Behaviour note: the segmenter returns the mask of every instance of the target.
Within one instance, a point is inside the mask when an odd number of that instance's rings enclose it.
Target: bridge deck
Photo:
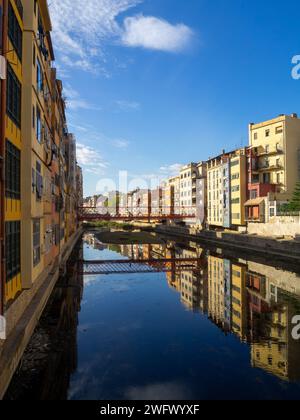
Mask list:
[[[151,273],[155,273],[164,272],[164,273],[176,271],[177,272],[183,272],[196,271],[199,267],[199,259],[163,259],[159,260],[151,259],[149,260],[132,260],[86,261],[78,261],[78,271],[79,273],[87,276],[92,275],[126,274]]]

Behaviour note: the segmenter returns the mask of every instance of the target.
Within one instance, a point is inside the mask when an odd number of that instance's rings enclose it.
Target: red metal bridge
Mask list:
[[[137,221],[145,221],[149,222],[153,221],[176,220],[186,220],[196,218],[196,209],[192,207],[182,207],[175,209],[177,210],[161,208],[159,210],[148,208],[146,210],[142,208],[137,208],[131,212],[126,209],[106,209],[94,207],[80,207],[78,210],[78,220],[85,222],[110,221],[122,221],[126,222]]]
[[[77,261],[77,266],[76,271],[80,274],[87,276],[102,275],[121,274],[157,273],[162,272],[166,273],[171,272],[196,272],[201,270],[202,262],[200,258],[182,258],[174,259],[153,259],[131,260],[107,260],[91,261],[85,260],[81,261]]]

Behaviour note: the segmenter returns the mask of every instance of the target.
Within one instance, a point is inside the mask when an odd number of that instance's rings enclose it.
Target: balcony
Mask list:
[[[284,153],[284,150],[282,146],[278,145],[277,146],[273,148],[260,150],[257,154],[258,157],[267,156],[276,155]]]
[[[284,165],[280,162],[281,163],[276,163],[272,165],[268,164],[264,164],[259,166],[258,170],[259,172],[264,171],[275,171],[282,170],[284,169]]]

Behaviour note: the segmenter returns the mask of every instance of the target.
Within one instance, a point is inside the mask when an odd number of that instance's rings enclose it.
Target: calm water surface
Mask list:
[[[7,399],[136,400],[141,399],[193,400],[208,399],[300,399],[300,342],[292,338],[292,318],[300,312],[300,282],[299,267],[287,267],[284,263],[252,258],[247,255],[231,255],[225,250],[204,248],[199,244],[182,240],[175,241],[160,237],[150,237],[148,245],[132,245],[125,234],[122,245],[107,245],[102,234],[86,234],[82,243],[74,253],[68,276],[59,282],[8,392]],[[83,259],[88,260],[145,260],[194,258],[194,260],[180,269],[175,264],[164,264],[165,272],[116,274],[115,270],[137,271],[141,269],[151,269],[152,264],[128,265],[108,265],[106,275],[82,276],[82,266],[78,261]]]
[[[200,263],[196,271],[143,274],[112,274],[84,278],[84,291],[77,335],[78,360],[76,372],[72,374],[68,394],[69,399],[227,399],[300,399],[300,343],[292,339],[291,318],[300,312],[300,277],[295,273],[239,258],[225,258],[220,250],[208,251],[193,243],[177,243],[169,241],[159,245],[139,245],[105,246],[92,235],[87,235],[84,245],[84,259],[97,260],[199,257]]]

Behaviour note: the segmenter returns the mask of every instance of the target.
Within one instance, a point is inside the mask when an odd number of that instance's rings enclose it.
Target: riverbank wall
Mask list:
[[[300,259],[300,240],[276,239],[264,236],[251,235],[238,233],[209,231],[197,232],[185,227],[161,226],[157,226],[153,229],[157,233],[177,237],[183,237],[190,240],[198,241],[225,248],[247,251],[254,253],[258,253],[277,258],[283,258],[292,262],[299,261]]]
[[[0,399],[2,399],[17,368],[24,352],[30,340],[55,286],[60,276],[65,273],[67,262],[74,248],[83,233],[81,227],[70,239],[62,251],[60,258],[55,260],[53,264],[48,267],[37,280],[31,289],[22,291],[22,293],[10,308],[5,312],[7,340],[0,341]]]

